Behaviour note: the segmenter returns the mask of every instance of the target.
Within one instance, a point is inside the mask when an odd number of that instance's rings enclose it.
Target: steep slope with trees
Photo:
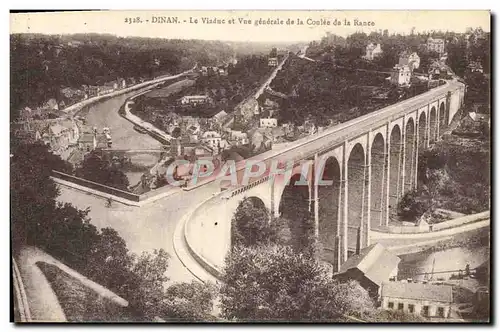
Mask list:
[[[90,279],[108,288],[129,302],[129,310],[125,317],[119,316],[110,318],[111,321],[150,321],[158,317],[164,320],[197,320],[210,318],[215,289],[208,285],[202,285],[198,282],[175,284],[166,289],[165,284],[169,279],[166,274],[168,266],[169,254],[162,249],[136,254],[130,253],[125,242],[113,228],[97,229],[88,217],[89,210],[80,210],[69,204],[55,203],[59,193],[55,183],[49,178],[53,169],[67,171],[67,165],[58,157],[49,152],[47,146],[40,144],[29,145],[13,142],[11,149],[11,224],[14,254],[22,245],[31,245],[39,247]]]

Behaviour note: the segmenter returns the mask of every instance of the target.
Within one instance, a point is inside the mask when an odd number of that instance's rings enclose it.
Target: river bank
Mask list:
[[[398,279],[403,280],[403,279],[412,278],[418,280],[424,280],[426,273],[430,274],[434,268],[434,272],[447,271],[464,270],[468,263],[471,269],[478,266],[490,258],[490,228],[488,227],[453,235],[452,237],[435,244],[429,245],[420,252],[400,255],[401,261],[399,265]],[[451,276],[452,272],[435,274],[438,278],[448,279]]]

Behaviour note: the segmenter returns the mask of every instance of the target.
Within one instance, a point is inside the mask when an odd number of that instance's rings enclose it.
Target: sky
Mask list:
[[[387,29],[391,32],[409,34],[413,26],[416,32],[435,30],[465,32],[467,27],[480,27],[485,31],[490,31],[490,13],[486,11],[347,11],[295,11],[289,10],[271,11],[116,11],[33,13],[10,14],[10,33],[19,33],[69,34],[76,33],[107,33],[120,36],[128,36],[193,39],[240,41],[286,42],[318,40],[328,31],[337,35],[346,36],[357,31],[369,32]],[[178,18],[178,23],[152,23],[160,17]],[[275,21],[272,25],[255,24],[259,19]],[[370,26],[355,26],[355,20],[369,22]],[[203,22],[203,18],[214,20],[220,20],[218,24]],[[252,24],[244,24],[241,20],[249,20]],[[139,18],[141,23],[133,22],[135,18]],[[304,25],[298,25],[298,20],[302,21]],[[345,25],[346,20],[350,22],[350,26]],[[341,25],[334,25],[335,20]],[[327,21],[331,25],[324,25]]]

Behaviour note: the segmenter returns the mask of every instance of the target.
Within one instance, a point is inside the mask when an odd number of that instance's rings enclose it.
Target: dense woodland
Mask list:
[[[258,88],[267,77],[273,68],[268,66],[268,59],[267,55],[249,55],[241,57],[235,65],[229,63],[227,71],[228,76],[221,76],[211,73],[207,76],[201,76],[197,78],[195,84],[182,90],[178,93],[163,97],[152,98],[147,95],[139,96],[136,100],[136,105],[135,112],[139,112],[143,116],[147,118],[151,116],[150,108],[164,110],[181,111],[178,105],[178,99],[185,95],[207,95],[215,102],[211,105],[202,105],[194,107],[183,107],[181,113],[185,115],[204,116],[208,117],[223,110],[229,113],[233,110],[235,106],[247,97]]]
[[[88,216],[88,210],[80,210],[69,204],[57,204],[58,189],[50,177],[52,169],[72,173],[71,166],[48,151],[48,147],[41,144],[24,144],[13,140],[11,146],[10,218],[14,252],[22,245],[35,245],[91,279],[112,290],[129,301],[129,310],[111,318],[115,321],[151,321],[158,318],[168,320],[207,321],[215,319],[211,314],[217,288],[196,282],[175,284],[166,288],[169,254],[162,249],[137,255],[130,253],[123,238],[112,228],[96,229]],[[329,278],[312,253],[317,249],[307,217],[291,204],[288,218],[269,223],[270,211],[253,203],[240,205],[233,219],[233,249],[227,258],[220,293],[222,318],[234,321],[265,321],[280,319],[288,321],[349,321],[350,317],[372,321],[417,321],[423,318],[397,312],[392,313],[376,309],[374,303],[357,283],[341,284]],[[233,56],[234,51],[227,43],[213,42],[162,40],[94,35],[69,36],[11,35],[11,110],[40,104],[52,97],[57,98],[61,86],[78,87],[83,84],[100,84],[118,77],[147,76],[176,72],[190,67],[196,62],[217,62],[220,58]],[[333,119],[340,122],[379,106],[368,100],[372,89],[367,87],[384,85],[384,77],[333,67],[331,60],[350,67],[349,53],[362,51],[366,44],[365,36],[372,41],[393,45],[394,51],[387,51],[387,57],[374,65],[380,68],[391,67],[401,41],[414,47],[422,42],[422,35],[402,36],[384,33],[370,35],[356,34],[345,39],[330,34],[309,48],[308,56],[323,58],[326,62],[315,64],[294,57],[278,76],[272,88],[291,96],[281,105],[280,120],[301,123],[309,116],[319,125]],[[441,142],[420,156],[421,188],[430,203],[466,213],[488,209],[490,196],[489,140],[478,140],[475,145],[463,146],[450,141]],[[472,41],[472,47],[467,49],[462,35],[446,33],[450,65],[457,74],[465,73],[466,57],[477,56],[489,72],[489,52],[485,52],[487,41]],[[108,166],[92,156],[86,162],[87,170],[80,170],[80,175],[96,181],[103,178],[112,179],[116,187],[126,187],[126,179],[120,173],[110,177]],[[472,90],[467,96],[469,104],[490,102],[486,93],[489,82],[483,78],[468,77]],[[249,73],[242,69],[233,83],[244,85]],[[387,98],[392,101],[401,99],[401,91],[397,91]],[[76,47],[67,44],[74,41],[82,42]],[[303,221],[298,228],[296,220]]]
[[[386,80],[387,74],[359,71],[348,68],[339,67],[330,62],[312,62],[293,56],[285,65],[283,70],[279,72],[271,86],[275,90],[286,94],[290,97],[280,101],[281,108],[278,114],[278,119],[281,123],[292,122],[299,126],[306,120],[311,120],[318,126],[325,126],[332,124],[341,123],[423,92],[427,90],[427,84],[423,85],[415,84],[410,88],[395,88]],[[382,98],[374,98],[380,94]]]
[[[79,88],[83,85],[99,85],[120,78],[149,78],[169,73],[173,74],[193,67],[196,62],[202,65],[216,65],[235,57],[258,53],[267,54],[272,46],[264,43],[242,43],[214,41],[167,39],[130,37],[125,38],[102,34],[52,35],[28,34],[12,34],[10,38],[11,55],[10,62],[11,102],[12,118],[17,117],[16,110],[23,107],[35,107],[40,106],[51,98],[59,99],[61,87]]]
[[[363,62],[358,59],[365,54],[366,46],[370,42],[382,44],[383,54],[380,58],[373,61],[370,68],[389,69],[397,63],[399,54],[404,51],[416,51],[422,60],[418,72],[426,72],[429,62],[429,58],[437,58],[437,54],[427,51],[425,45],[428,37],[445,39],[445,50],[448,54],[447,64],[452,68],[457,75],[463,77],[468,64],[466,59],[481,62],[485,72],[489,74],[491,61],[489,51],[491,44],[490,33],[483,33],[480,28],[473,29],[469,28],[467,37],[465,33],[435,31],[415,33],[409,35],[391,34],[385,30],[368,34],[360,32],[352,34],[345,38],[329,33],[318,42],[311,42],[307,51],[307,55],[314,59],[336,61],[340,64],[357,65],[363,66]],[[478,34],[483,37],[478,39]]]
[[[102,312],[91,319],[98,322],[105,317],[112,321],[151,321],[157,317],[169,321],[208,321],[213,320],[211,313],[215,290],[213,286],[197,282],[173,284],[167,288],[163,286],[169,279],[166,273],[169,262],[169,254],[162,249],[136,254],[130,253],[123,238],[112,228],[96,229],[88,216],[89,210],[79,210],[69,203],[63,204],[56,201],[59,191],[50,176],[52,169],[69,172],[67,164],[58,157],[49,152],[47,147],[41,144],[14,144],[11,148],[10,168],[11,172],[10,200],[11,204],[10,217],[14,254],[20,246],[31,245],[42,249],[92,280],[108,288],[129,302],[129,307],[109,317],[109,313]]]

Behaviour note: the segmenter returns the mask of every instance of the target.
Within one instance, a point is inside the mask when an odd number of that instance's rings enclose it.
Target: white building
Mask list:
[[[438,39],[440,38],[435,39],[431,37],[429,37],[427,41],[427,50],[436,52],[440,55],[442,55],[445,51],[445,41],[442,39]]]
[[[206,95],[194,95],[190,96],[183,96],[181,100],[181,104],[184,105],[190,104],[191,105],[195,105],[208,103],[210,100],[210,98]]]
[[[201,69],[202,76],[207,76],[208,74],[208,68],[206,66],[202,66]]]
[[[416,52],[411,53],[407,52],[403,52],[399,57],[399,60],[398,65],[401,66],[407,65],[410,69],[412,71],[419,68],[420,62],[420,58]]]
[[[400,86],[410,85],[411,74],[410,66],[406,65],[396,65],[392,70],[390,79],[391,83]]]
[[[268,65],[271,67],[276,67],[278,64],[278,59],[274,57],[273,58],[269,58],[268,61]]]
[[[260,121],[260,127],[263,128],[272,128],[277,127],[277,119],[275,118],[261,118]]]
[[[245,145],[249,143],[249,139],[247,133],[240,131],[235,130],[231,130],[230,135],[230,139],[235,142],[239,145]]]
[[[203,133],[201,141],[205,144],[209,146],[215,151],[217,152],[219,148],[221,141],[222,138],[220,134],[215,131],[208,131]]]
[[[223,110],[213,116],[212,119],[217,123],[221,125],[227,115],[229,114]]]
[[[446,285],[438,285],[419,283],[387,282],[382,284],[381,291],[381,303],[382,309],[389,310],[398,310],[426,317],[433,317],[448,318],[450,314],[450,308],[453,301],[453,297],[452,286]]]
[[[367,60],[373,60],[377,57],[381,55],[383,52],[380,44],[379,43],[377,44],[371,43],[366,46],[366,53],[364,57]]]

